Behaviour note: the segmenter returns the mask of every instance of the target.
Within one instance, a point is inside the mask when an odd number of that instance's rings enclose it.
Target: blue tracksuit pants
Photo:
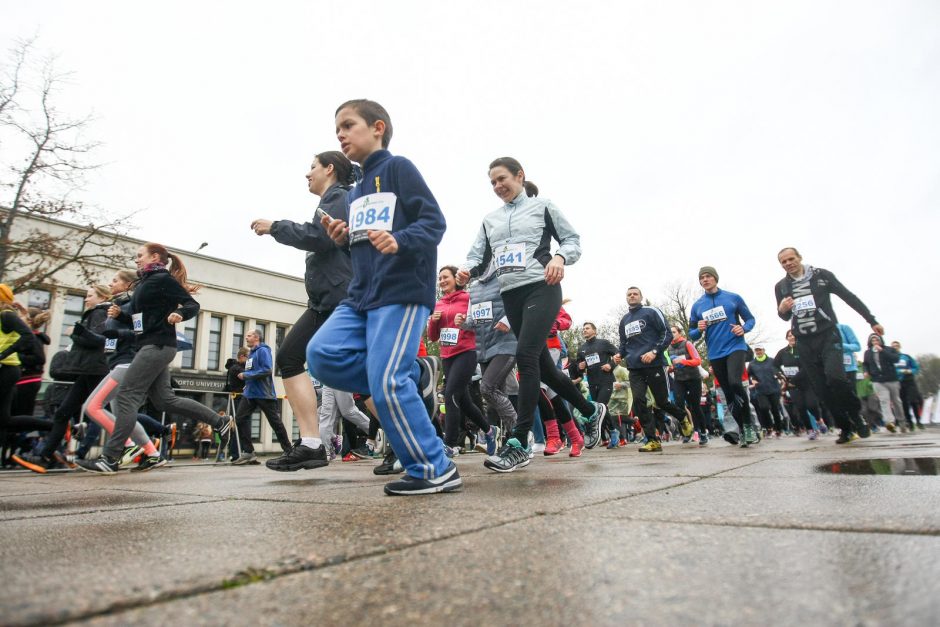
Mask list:
[[[327,386],[338,390],[371,395],[379,415],[379,419],[392,447],[407,473],[415,478],[432,479],[442,474],[451,464],[444,454],[442,442],[437,436],[418,391],[419,369],[416,358],[419,342],[430,313],[429,307],[413,305],[391,305],[361,312],[345,305],[338,306],[313,337],[307,346],[307,364],[311,374]]]

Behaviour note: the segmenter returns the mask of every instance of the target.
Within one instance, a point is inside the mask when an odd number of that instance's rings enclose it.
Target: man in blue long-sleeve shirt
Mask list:
[[[705,292],[693,305],[690,312],[689,336],[693,341],[705,336],[709,361],[739,428],[741,446],[746,447],[759,441],[759,437],[752,427],[747,393],[742,382],[748,348],[743,336],[755,326],[755,319],[742,298],[738,294],[718,289],[718,272],[713,266],[704,266],[699,271],[699,282]]]

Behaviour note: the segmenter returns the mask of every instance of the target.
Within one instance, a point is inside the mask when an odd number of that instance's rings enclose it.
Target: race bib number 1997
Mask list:
[[[493,320],[492,301],[485,301],[476,304],[472,304],[470,310],[470,315],[471,319],[477,322],[488,322]]]
[[[440,331],[440,344],[448,346],[454,346],[458,343],[459,333],[459,329],[455,328],[442,328]]]

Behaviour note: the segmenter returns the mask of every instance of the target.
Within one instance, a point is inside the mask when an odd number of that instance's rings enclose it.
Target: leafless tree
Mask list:
[[[0,71],[0,280],[9,284],[16,291],[42,285],[51,286],[57,282],[57,274],[66,268],[91,282],[107,268],[124,267],[131,253],[119,240],[130,227],[131,214],[115,218],[73,199],[82,188],[87,173],[100,166],[89,159],[99,144],[83,137],[91,122],[90,116],[72,118],[58,109],[57,102],[70,77],[57,71],[52,57],[37,58],[34,40],[18,42],[9,53],[7,66]],[[78,228],[56,228],[59,220],[73,223]]]

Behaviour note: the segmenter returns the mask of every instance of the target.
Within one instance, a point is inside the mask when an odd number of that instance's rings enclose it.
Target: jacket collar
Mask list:
[[[368,156],[363,164],[363,171],[369,171],[383,162],[391,158],[392,154],[387,150],[383,149],[375,152]]]

